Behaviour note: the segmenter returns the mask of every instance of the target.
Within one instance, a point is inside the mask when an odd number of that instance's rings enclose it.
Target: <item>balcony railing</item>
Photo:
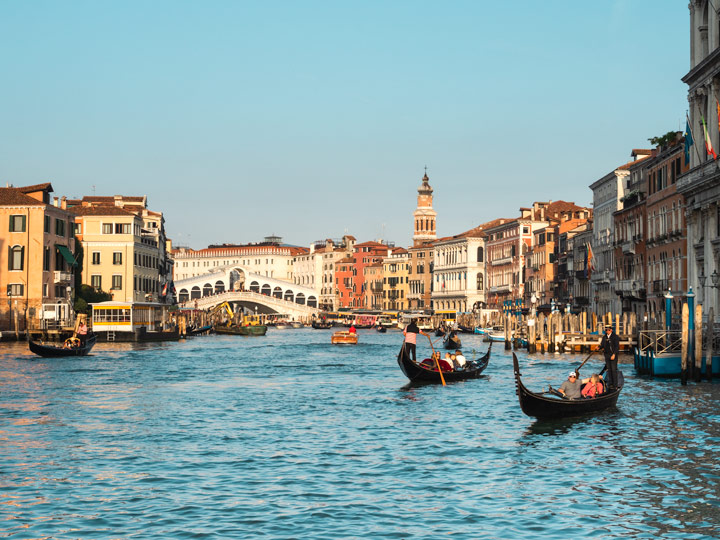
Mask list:
[[[512,263],[513,257],[511,256],[501,258],[489,260],[490,264],[494,266],[497,265],[509,264]]]
[[[652,292],[655,293],[664,293],[668,288],[668,281],[667,279],[663,279],[661,280],[654,280],[652,283]]]
[[[72,273],[68,272],[60,271],[54,271],[54,283],[68,283],[72,281],[73,277]]]

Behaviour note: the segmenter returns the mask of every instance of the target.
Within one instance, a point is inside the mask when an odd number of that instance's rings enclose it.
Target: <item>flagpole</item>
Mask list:
[[[698,147],[697,149],[696,139],[689,120],[688,111],[686,111],[686,120],[687,126],[690,131],[690,134],[693,140],[693,145],[691,146],[695,147],[697,158],[698,156],[698,164],[702,164],[702,159],[699,152]]]

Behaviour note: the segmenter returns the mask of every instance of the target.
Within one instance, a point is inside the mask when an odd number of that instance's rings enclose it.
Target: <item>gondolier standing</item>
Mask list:
[[[405,353],[409,358],[411,352],[412,354],[411,358],[413,362],[417,362],[416,357],[416,340],[418,334],[426,335],[421,331],[417,325],[417,319],[413,318],[403,331],[405,338],[404,343]]]
[[[619,338],[613,330],[612,326],[608,325],[605,329],[605,334],[601,340],[600,347],[604,352],[606,368],[610,375],[609,386],[615,389],[618,385],[618,369],[617,369],[620,344]]]
[[[80,340],[80,344],[83,348],[84,347],[86,342],[88,329],[86,324],[84,320],[79,323],[77,334]]]

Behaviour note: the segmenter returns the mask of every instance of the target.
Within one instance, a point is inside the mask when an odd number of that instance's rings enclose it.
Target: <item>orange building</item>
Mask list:
[[[70,304],[74,295],[75,240],[73,234],[73,216],[66,208],[65,197],[60,202],[56,196],[52,205],[49,198],[54,189],[50,183],[18,188],[0,188],[0,223],[4,224],[0,229],[0,319],[0,331],[23,330],[40,326],[40,320],[62,325],[69,323],[72,315]]]
[[[371,241],[355,245],[352,254],[336,262],[335,280],[338,299],[337,305],[341,308],[367,309],[367,298],[365,294],[365,267],[371,264],[382,262],[383,258],[391,252],[392,248],[380,242]]]

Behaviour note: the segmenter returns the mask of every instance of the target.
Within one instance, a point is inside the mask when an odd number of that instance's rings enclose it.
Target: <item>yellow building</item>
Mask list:
[[[76,235],[78,240],[82,245],[84,255],[82,274],[82,283],[111,294],[114,301],[129,302],[138,302],[156,300],[161,296],[160,279],[161,271],[163,267],[162,256],[165,247],[152,236],[143,235],[143,218],[129,209],[113,206],[76,206],[71,209],[75,213]]]
[[[383,309],[402,311],[408,309],[409,279],[410,258],[407,250],[403,248],[395,248],[389,256],[383,259]]]
[[[52,320],[54,324],[66,324],[71,316],[70,302],[74,280],[75,244],[72,232],[73,217],[65,208],[65,197],[60,202],[56,196],[52,205],[49,199],[54,187],[49,183],[18,188],[0,188],[0,331],[19,331],[39,327],[41,320]]]

